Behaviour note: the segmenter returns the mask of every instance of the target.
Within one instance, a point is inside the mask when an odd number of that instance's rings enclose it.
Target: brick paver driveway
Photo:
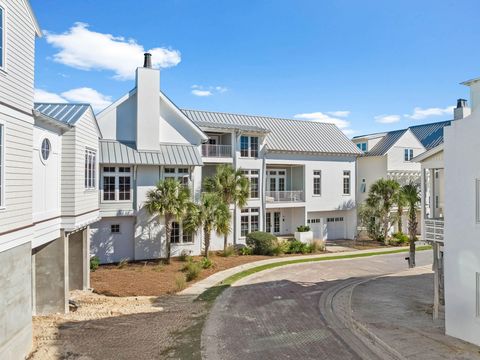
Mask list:
[[[203,358],[208,360],[251,359],[386,359],[395,357],[381,356],[357,337],[349,325],[350,301],[351,293],[348,289],[376,276],[398,272],[406,269],[405,253],[399,254],[376,256],[367,258],[299,264],[258,273],[239,282],[224,292],[217,300],[206,322],[202,336],[202,348]],[[431,251],[417,252],[417,266],[431,264]]]

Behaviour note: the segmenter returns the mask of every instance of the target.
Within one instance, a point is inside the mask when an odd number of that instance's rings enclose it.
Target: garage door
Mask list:
[[[311,230],[313,233],[313,239],[318,240],[322,240],[325,238],[326,234],[326,230],[324,221],[321,220],[323,219],[317,218],[307,219],[307,224],[309,225]]]
[[[345,237],[345,225],[344,218],[342,217],[330,217],[332,218],[327,218],[327,239],[329,240],[344,239]]]

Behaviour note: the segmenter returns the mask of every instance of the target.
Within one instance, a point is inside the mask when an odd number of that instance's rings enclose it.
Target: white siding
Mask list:
[[[357,179],[356,183],[357,199],[358,205],[365,201],[368,196],[368,192],[372,184],[378,180],[382,178],[387,179],[387,156],[380,156],[376,157],[370,156],[358,158],[357,163]],[[365,180],[365,192],[361,192],[361,185],[364,178]]]
[[[389,171],[401,170],[414,171],[420,171],[420,164],[413,162],[405,161],[404,156],[404,149],[413,149],[413,157],[419,155],[426,150],[420,142],[409,129],[405,134],[401,136],[391,149],[387,152],[388,158],[388,162],[387,167]]]

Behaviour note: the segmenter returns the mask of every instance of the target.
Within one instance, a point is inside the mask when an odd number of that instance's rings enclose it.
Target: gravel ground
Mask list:
[[[77,311],[68,314],[34,317],[34,350],[30,356],[33,360],[56,359],[169,359],[185,358],[177,349],[192,354],[200,345],[193,342],[188,342],[184,335],[197,326],[206,315],[206,303],[194,302],[192,297],[174,295],[158,297],[111,297],[85,292],[75,292],[72,296],[80,305]]]

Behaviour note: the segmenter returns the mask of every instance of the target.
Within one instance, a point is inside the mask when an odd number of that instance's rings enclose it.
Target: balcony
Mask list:
[[[202,156],[204,157],[219,158],[231,158],[232,156],[232,146],[230,145],[219,145],[207,144],[203,144],[202,147]]]
[[[424,237],[426,241],[428,241],[442,243],[444,242],[444,219],[425,219],[424,223],[425,235]]]
[[[294,202],[304,202],[304,191],[302,190],[296,190],[294,191],[266,191],[266,202],[269,203],[274,203],[279,202],[277,203]]]

